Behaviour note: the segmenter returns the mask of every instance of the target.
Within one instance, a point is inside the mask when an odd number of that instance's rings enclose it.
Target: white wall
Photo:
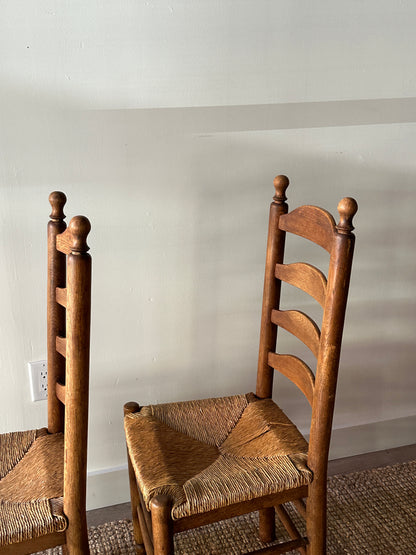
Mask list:
[[[51,190],[63,189],[68,197],[67,214],[84,213],[93,221],[90,242],[94,265],[89,460],[89,507],[127,500],[122,403],[135,399],[144,403],[244,392],[254,389],[268,210],[274,174],[287,173],[293,182],[288,191],[290,206],[311,202],[335,211],[339,198],[354,195],[360,206],[356,219],[357,243],[338,392],[332,457],[415,442],[415,286],[416,124],[416,86],[414,69],[416,6],[413,2],[363,1],[215,1],[35,2],[5,0],[1,5],[0,36],[0,243],[2,263],[0,267],[0,432],[45,425],[47,404],[30,402],[26,362],[46,358],[45,305],[47,196]],[[275,396],[305,430],[307,409],[303,400],[280,378]]]

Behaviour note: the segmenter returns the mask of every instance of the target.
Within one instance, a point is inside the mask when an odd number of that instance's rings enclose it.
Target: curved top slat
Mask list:
[[[296,310],[282,311],[273,309],[271,315],[271,321],[275,324],[285,329],[300,339],[312,352],[317,358],[318,356],[320,339],[320,330],[314,321],[304,313]]]
[[[336,226],[335,220],[329,212],[321,208],[314,206],[305,205],[298,208],[287,214],[280,216],[279,221],[279,229],[290,232],[310,240],[324,248],[329,252],[331,252]]]
[[[327,281],[325,275],[317,268],[309,264],[298,262],[300,263],[284,264],[276,264],[275,271],[275,277],[283,281],[299,288],[307,293],[320,303],[323,308],[325,303]]]
[[[292,355],[285,355],[269,352],[268,358],[268,362],[271,367],[277,370],[288,378],[304,393],[310,404],[312,407],[314,393],[315,379],[313,374],[309,367],[300,359]]]

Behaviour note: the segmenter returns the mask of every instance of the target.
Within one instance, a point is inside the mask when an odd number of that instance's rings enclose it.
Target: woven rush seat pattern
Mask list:
[[[247,490],[250,499],[280,492],[286,489],[306,485],[312,481],[312,474],[306,465],[308,444],[296,427],[270,398],[261,400],[252,394],[148,406],[141,408],[140,412],[127,414],[125,418],[125,427],[129,454],[148,510],[152,498],[159,494],[167,494],[173,499],[172,518],[177,519],[219,508],[248,499]]]
[[[62,433],[48,434],[46,429],[0,434],[0,546],[6,545],[28,540],[54,532],[60,532],[65,530],[68,522],[63,514],[63,465],[64,442]]]

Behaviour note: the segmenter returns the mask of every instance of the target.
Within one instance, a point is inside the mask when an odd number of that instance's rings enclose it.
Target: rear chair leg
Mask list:
[[[137,486],[137,484],[129,453],[127,448],[128,469],[130,489],[133,530],[136,550],[136,555],[144,555],[145,551],[143,539],[137,512],[140,501]],[[124,405],[124,415],[136,412],[140,410],[140,408],[138,404],[134,402],[129,402]]]
[[[275,530],[275,511],[274,507],[271,507],[259,510],[259,536],[261,541],[265,543],[271,542],[276,539]]]

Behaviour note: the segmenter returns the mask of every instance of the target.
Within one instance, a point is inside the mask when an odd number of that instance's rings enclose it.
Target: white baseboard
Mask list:
[[[87,485],[87,510],[110,506],[126,502],[130,500],[128,472],[126,463],[125,465],[101,470],[88,472]]]
[[[416,415],[390,420],[376,422],[347,428],[341,428],[333,430],[332,435],[329,457],[330,460],[399,447],[416,443]]]
[[[408,417],[333,430],[329,456],[330,460],[399,447],[416,443],[416,415]],[[119,504],[130,501],[127,464],[121,466],[97,471],[88,472],[87,505],[88,510]]]

